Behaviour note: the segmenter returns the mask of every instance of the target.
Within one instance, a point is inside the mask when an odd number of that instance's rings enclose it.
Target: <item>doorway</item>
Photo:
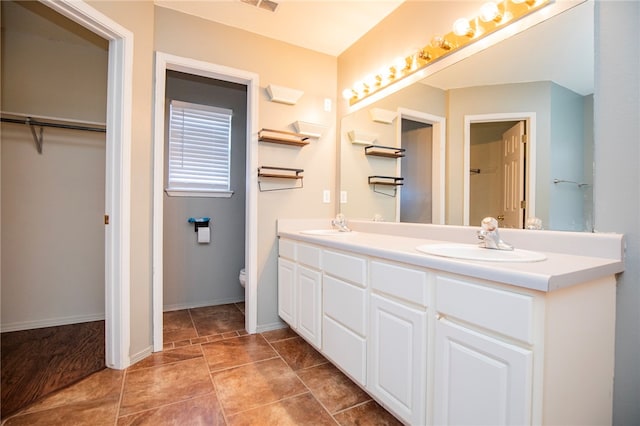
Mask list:
[[[257,327],[257,132],[258,74],[183,57],[156,52],[154,131],[154,169],[153,250],[153,351],[161,351],[163,347],[163,303],[164,275],[163,271],[164,255],[163,245],[164,237],[164,185],[165,179],[164,166],[165,112],[166,78],[167,71],[174,71],[201,77],[219,80],[246,86],[246,168],[245,221],[245,248],[244,259],[246,274],[245,297],[245,328],[248,333],[256,333]]]
[[[432,223],[432,165],[433,161],[432,154],[432,135],[433,125],[403,118],[401,122],[402,133],[401,144],[405,156],[401,158],[401,167],[404,183],[400,192],[400,222],[423,223]]]
[[[499,220],[500,227],[524,229],[526,216],[533,216],[535,211],[535,178],[534,174],[535,154],[535,116],[532,112],[520,114],[497,114],[465,117],[464,216],[464,225],[478,225],[484,217],[491,216]]]
[[[414,110],[399,107],[398,111],[396,140],[400,141],[401,147],[406,149],[405,155],[398,164],[398,176],[404,177],[404,184],[399,188],[396,200],[396,220],[402,222],[413,222],[439,224],[444,224],[445,216],[445,178],[446,118]]]
[[[244,292],[239,282],[239,273],[245,266],[246,136],[246,107],[247,93],[245,85],[173,71],[166,71],[166,110],[165,175],[170,183],[172,174],[169,170],[186,175],[193,170],[190,165],[195,161],[199,170],[205,168],[212,175],[198,174],[197,181],[221,181],[219,191],[200,191],[202,183],[195,187],[189,187],[196,178],[180,178],[187,181],[182,191],[166,190],[163,199],[164,234],[163,249],[163,312],[244,302]],[[198,241],[194,223],[189,223],[189,218],[210,218],[204,229],[210,234],[206,241]],[[214,121],[213,117],[219,118],[224,114],[225,121]],[[228,135],[216,137],[228,129]],[[172,110],[176,116],[170,120]],[[203,126],[203,121],[212,127]]]

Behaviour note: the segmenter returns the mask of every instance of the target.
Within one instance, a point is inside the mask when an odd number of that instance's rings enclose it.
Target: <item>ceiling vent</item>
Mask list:
[[[268,0],[240,0],[245,3],[268,11],[275,12],[279,4],[274,1]]]

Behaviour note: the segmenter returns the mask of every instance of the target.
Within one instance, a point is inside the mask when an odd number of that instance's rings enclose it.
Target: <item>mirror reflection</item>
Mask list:
[[[474,54],[422,80],[342,118],[341,122],[340,183],[343,196],[340,211],[350,218],[379,219],[391,221],[477,225],[484,216],[499,217],[502,227],[525,228],[527,219],[534,216],[540,219],[544,229],[575,231],[592,231],[593,119],[593,1],[587,1],[482,51]],[[370,145],[402,150],[398,156],[367,155],[364,148]]]

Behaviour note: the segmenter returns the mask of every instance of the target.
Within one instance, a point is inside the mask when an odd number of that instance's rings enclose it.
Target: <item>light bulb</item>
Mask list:
[[[486,2],[488,3],[483,4],[480,10],[480,18],[483,22],[487,22],[494,21],[498,22],[503,18],[499,11],[498,7],[495,3],[491,2]]]
[[[474,31],[471,26],[468,19],[464,18],[460,18],[455,21],[453,25],[453,33],[459,36],[464,36],[473,37]]]
[[[348,100],[358,95],[353,91],[353,89],[348,88],[344,90],[343,89],[342,96],[343,98],[347,100]]]

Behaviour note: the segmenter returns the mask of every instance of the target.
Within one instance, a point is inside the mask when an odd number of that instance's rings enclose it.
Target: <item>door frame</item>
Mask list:
[[[39,0],[45,5],[105,39],[109,41],[107,103],[106,117],[105,170],[105,212],[109,217],[109,223],[105,228],[105,361],[108,368],[123,369],[130,365],[130,215],[131,156],[133,53],[134,42],[133,33],[82,1],[68,0]]]
[[[432,224],[445,224],[445,202],[446,186],[445,174],[446,164],[446,118],[441,116],[432,115],[424,112],[400,107],[398,110],[398,117],[396,123],[396,140],[400,145],[402,141],[402,120],[405,119],[432,125]],[[396,221],[400,221],[400,204],[402,187],[400,185],[396,199]],[[401,162],[397,161],[397,176],[402,176],[401,169]]]
[[[525,198],[527,201],[527,216],[535,216],[536,172],[536,112],[515,112],[513,113],[496,113],[476,115],[465,115],[464,118],[463,177],[463,225],[469,226],[470,194],[470,153],[471,125],[478,123],[510,121],[526,121],[527,142],[525,146]]]
[[[153,303],[152,307],[153,347],[154,352],[162,351],[163,347],[163,212],[164,176],[165,108],[166,70],[177,71],[194,75],[237,83],[247,86],[247,114],[246,137],[247,148],[246,171],[245,255],[246,284],[245,289],[245,327],[248,333],[253,334],[257,331],[257,203],[257,175],[258,161],[257,130],[259,77],[256,73],[156,51],[155,58],[154,103],[153,164],[153,230],[152,234],[153,246],[153,272],[152,283]]]

